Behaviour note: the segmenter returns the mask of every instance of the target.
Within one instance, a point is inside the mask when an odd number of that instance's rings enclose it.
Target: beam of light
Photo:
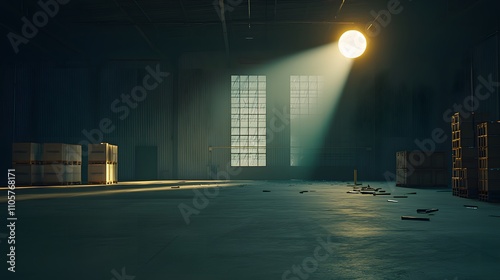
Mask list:
[[[364,36],[361,32],[354,30],[345,31],[341,36],[339,40],[339,49],[342,54],[343,55],[348,58],[355,58],[361,56],[364,52],[366,50],[367,44],[366,38]]]
[[[295,134],[300,134],[300,145],[306,147],[308,155],[306,160],[299,165],[304,166],[313,166],[319,152],[332,117],[336,110],[346,81],[349,75],[353,61],[341,55],[338,50],[338,43],[334,42],[290,56],[284,59],[274,62],[260,70],[259,73],[265,73],[269,78],[275,84],[279,81],[280,86],[276,86],[272,89],[268,89],[270,95],[278,95],[277,97],[273,97],[275,104],[289,104],[290,100],[290,75],[315,75],[323,77],[323,88],[318,97],[318,106],[315,114],[300,119],[300,129],[294,129],[294,121],[296,125],[298,121],[292,119],[290,125],[292,136]],[[273,112],[273,108],[269,108],[267,112]],[[281,111],[282,107],[276,108]],[[268,116],[269,120],[273,116]],[[290,113],[289,108],[287,113]]]

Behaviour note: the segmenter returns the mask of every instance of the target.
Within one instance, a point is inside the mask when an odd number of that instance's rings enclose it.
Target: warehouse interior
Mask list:
[[[9,39],[2,40],[2,85],[4,138],[2,168],[8,168],[11,142],[66,143],[107,142],[120,146],[120,176],[123,181],[149,179],[209,179],[213,173],[224,169],[230,155],[230,75],[264,75],[267,79],[267,103],[268,141],[270,120],[277,117],[276,127],[286,126],[280,131],[272,132],[273,140],[267,143],[266,168],[244,168],[238,179],[306,179],[310,178],[351,179],[354,167],[367,179],[382,180],[384,171],[394,169],[394,152],[416,148],[414,139],[427,139],[434,128],[450,129],[442,115],[455,104],[461,104],[470,91],[471,62],[474,76],[498,77],[498,24],[491,1],[442,1],[436,3],[400,3],[401,16],[393,14],[382,27],[370,12],[387,10],[388,1],[348,1],[341,6],[335,1],[316,1],[306,4],[295,1],[256,1],[252,3],[227,3],[225,23],[220,21],[217,11],[219,4],[205,1],[152,2],[120,1],[87,1],[61,4],[59,11],[27,44],[18,43],[16,53]],[[307,164],[315,168],[290,167],[290,125],[285,117],[290,107],[290,79],[292,75],[322,75],[327,82],[345,75],[342,91],[328,106],[332,112],[325,112],[323,134],[310,148],[321,157]],[[318,49],[336,41],[343,31],[350,29],[364,30],[371,23],[379,24],[369,30],[367,52],[354,61],[347,73],[341,73],[339,61],[326,61]],[[6,1],[2,16],[4,33],[22,34],[23,14],[29,18],[42,8],[34,1]],[[128,105],[121,95],[131,93],[147,74],[148,66],[170,74],[141,100]],[[498,119],[498,92],[496,87],[488,102],[481,102],[480,109]],[[100,121],[107,118],[112,122],[109,134],[100,132]],[[141,174],[137,157],[144,156],[150,173]],[[450,149],[447,142],[435,149]],[[337,52],[332,50],[330,59],[334,59]]]
[[[1,170],[10,170],[16,161],[14,143],[64,143],[81,146],[81,159],[76,161],[82,176],[70,184],[19,184],[16,193],[19,222],[16,231],[18,243],[17,273],[2,269],[10,279],[328,279],[493,279],[500,274],[492,265],[500,261],[500,247],[496,235],[500,229],[500,204],[462,198],[471,195],[452,192],[455,148],[454,113],[477,116],[475,121],[500,121],[500,73],[499,2],[492,0],[423,1],[401,0],[104,0],[6,0],[0,3],[0,29],[5,36],[0,43],[1,137]],[[415,150],[439,156],[445,182],[437,188],[396,187],[397,152]],[[90,146],[106,142],[117,146],[117,159],[109,161],[116,169],[116,178],[97,186],[90,177],[91,169],[107,160],[92,160]],[[359,30],[366,39],[366,51],[357,58],[345,58],[339,50],[339,37],[348,30]],[[413,214],[417,208],[441,209],[426,215],[432,222],[402,221],[399,216]],[[1,262],[9,261],[8,232],[0,230]],[[322,238],[329,237],[326,260],[314,256],[314,249]],[[0,183],[0,206],[8,208],[8,182]],[[392,203],[378,193],[382,190],[393,195],[408,196]],[[359,186],[377,188],[375,195],[359,195]],[[43,256],[62,264],[52,270]],[[291,266],[296,264],[306,269],[299,272]],[[2,208],[2,223],[8,218]]]

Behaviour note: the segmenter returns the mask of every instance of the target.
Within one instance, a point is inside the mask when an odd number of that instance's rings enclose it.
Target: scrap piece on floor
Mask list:
[[[379,190],[378,192],[380,193],[385,192],[387,191],[383,190]]]
[[[393,196],[393,198],[406,198],[409,196]]]
[[[361,194],[373,194],[376,192],[372,191],[360,191]]]
[[[180,186],[171,186],[171,188],[180,188]]]
[[[399,202],[396,200],[389,199],[388,201],[387,199],[388,202],[397,203]]]
[[[309,191],[300,191],[299,193],[303,194],[304,193]]]
[[[440,210],[436,208],[433,208],[429,209],[419,209],[415,210],[418,212],[416,213],[421,213],[425,214],[439,211]]]
[[[354,190],[350,191],[347,191],[347,193],[355,194],[359,194],[361,192]]]
[[[269,190],[263,190],[263,192],[272,192]]]
[[[465,208],[472,209],[478,209],[478,206],[474,205],[464,205]]]
[[[418,194],[415,192],[409,192],[411,193],[406,193],[407,195],[410,194]]]
[[[401,219],[404,220],[409,220],[424,221],[430,221],[430,218],[419,217],[409,216],[401,216]]]

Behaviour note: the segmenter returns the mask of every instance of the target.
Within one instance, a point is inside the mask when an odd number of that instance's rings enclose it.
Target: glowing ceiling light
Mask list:
[[[366,49],[367,42],[364,36],[361,32],[354,30],[349,30],[342,34],[339,40],[338,45],[340,51],[345,57],[350,58],[354,58],[358,57],[363,54]]]

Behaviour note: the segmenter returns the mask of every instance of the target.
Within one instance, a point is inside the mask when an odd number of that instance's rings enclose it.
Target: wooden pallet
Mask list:
[[[480,190],[478,196],[479,200],[489,202],[496,202],[496,203],[500,202],[500,191],[494,192],[483,191],[485,190],[481,191]]]
[[[109,185],[117,183],[118,182],[108,181],[89,181],[88,184],[96,184],[105,185]]]
[[[80,161],[42,161],[42,164],[45,165],[59,164],[66,165],[82,165],[82,162]]]
[[[462,188],[458,189],[458,196],[464,198],[478,198],[478,191],[477,189],[467,188]]]
[[[107,161],[89,161],[88,163],[89,165],[96,164],[107,164],[114,165],[118,164],[117,162]]]
[[[14,165],[14,164],[31,165],[41,165],[44,163],[41,161],[16,161],[11,163]]]
[[[68,182],[64,181],[62,182],[43,182],[38,185],[47,186],[53,186],[70,185],[79,185],[83,183],[81,181],[75,182]]]

